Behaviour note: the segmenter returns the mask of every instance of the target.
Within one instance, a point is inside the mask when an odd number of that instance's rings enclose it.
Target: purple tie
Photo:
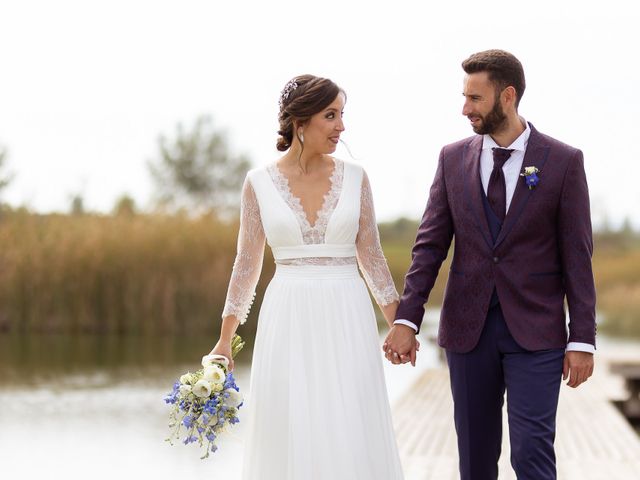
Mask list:
[[[489,181],[487,193],[487,198],[492,209],[501,222],[504,220],[506,213],[506,186],[504,174],[502,168],[511,155],[514,149],[492,148],[493,154],[494,166]]]

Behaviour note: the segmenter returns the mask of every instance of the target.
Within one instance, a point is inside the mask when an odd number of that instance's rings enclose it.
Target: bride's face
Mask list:
[[[345,103],[345,96],[340,92],[330,105],[320,112],[312,116],[311,118],[304,126],[300,127],[299,132],[304,136],[304,147],[306,151],[311,151],[316,153],[325,154],[333,153],[336,149],[341,134],[345,129],[343,121],[343,111]]]

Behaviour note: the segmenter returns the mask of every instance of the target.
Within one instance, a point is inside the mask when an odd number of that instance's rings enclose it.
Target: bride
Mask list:
[[[265,241],[271,246],[277,269],[267,289],[261,306],[251,372],[248,424],[243,473],[244,480],[394,480],[403,478],[392,425],[383,373],[375,315],[364,283],[358,272],[358,266],[390,326],[398,304],[398,296],[381,249],[368,178],[360,166],[331,157],[344,130],[343,111],[347,95],[329,79],[304,74],[289,81],[280,95],[278,151],[286,152],[276,163],[249,171],[243,187],[238,249],[227,295],[220,338],[211,353],[231,356],[230,341],[239,324],[245,322],[261,270]]]

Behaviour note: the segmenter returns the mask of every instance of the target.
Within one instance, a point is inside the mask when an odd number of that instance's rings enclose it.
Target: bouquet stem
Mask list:
[[[235,358],[240,351],[241,351],[245,344],[245,343],[239,335],[235,334],[231,341],[232,357]]]

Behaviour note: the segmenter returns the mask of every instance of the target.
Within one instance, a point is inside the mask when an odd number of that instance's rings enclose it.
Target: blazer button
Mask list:
[[[499,263],[499,257],[493,257],[493,259],[492,259],[494,264],[495,264]]]

